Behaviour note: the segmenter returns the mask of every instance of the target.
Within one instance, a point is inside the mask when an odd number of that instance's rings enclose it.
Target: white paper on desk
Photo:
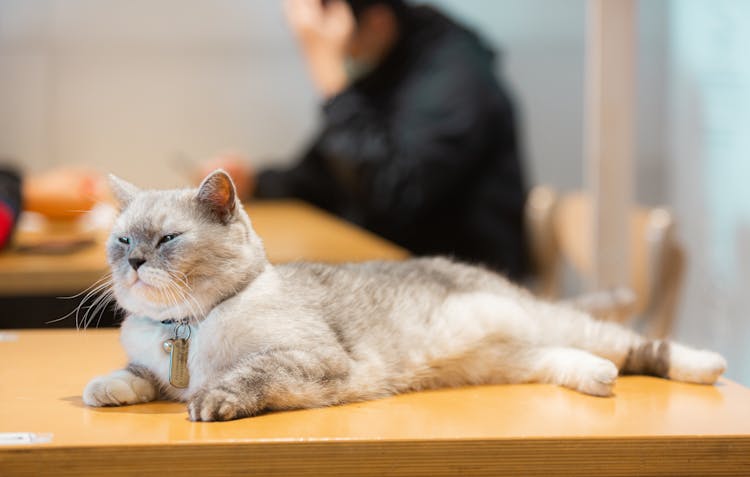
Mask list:
[[[51,441],[53,436],[51,433],[42,433],[21,432],[17,433],[0,433],[0,445],[32,444],[39,443],[46,443]]]

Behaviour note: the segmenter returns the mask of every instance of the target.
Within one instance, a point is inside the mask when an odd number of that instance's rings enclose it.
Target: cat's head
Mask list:
[[[121,208],[107,243],[107,257],[112,273],[113,290],[119,305],[130,313],[147,316],[156,320],[191,318],[201,319],[219,302],[243,288],[264,270],[268,263],[260,238],[255,234],[248,217],[236,196],[234,184],[226,172],[218,169],[206,177],[198,189],[167,190],[161,191],[143,190],[114,176],[110,176],[110,186]]]

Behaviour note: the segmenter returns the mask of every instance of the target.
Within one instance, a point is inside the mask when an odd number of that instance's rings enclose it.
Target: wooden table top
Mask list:
[[[408,394],[380,400],[327,408],[274,413],[225,423],[195,423],[188,421],[184,404],[160,402],[115,408],[87,408],[80,398],[85,384],[93,377],[123,366],[126,358],[118,342],[118,330],[26,330],[4,333],[0,342],[0,432],[51,433],[50,443],[0,446],[0,475],[53,473],[57,475],[85,473],[115,475],[189,472],[201,475],[227,474],[233,471],[257,475],[549,475],[750,475],[750,390],[726,379],[715,386],[692,385],[645,377],[620,377],[613,398],[595,398],[550,385],[516,385],[471,387]]]
[[[550,385],[481,386],[408,394],[380,400],[328,408],[274,413],[226,423],[191,423],[182,404],[163,402],[116,408],[88,408],[82,404],[81,393],[89,379],[125,365],[125,355],[118,342],[118,330],[28,330],[0,333],[0,475],[225,475],[229,474],[338,476],[367,475],[492,475],[750,475],[750,390],[727,380],[715,386],[690,385],[643,377],[620,378],[613,398],[594,398]],[[251,203],[249,211],[274,263],[301,259],[335,261],[406,257],[404,250],[298,202]],[[6,255],[0,257],[0,291],[36,293],[60,290],[59,283],[44,280],[45,273],[66,281],[64,285],[76,291],[104,271],[102,246],[71,257],[37,257]],[[52,439],[48,442],[9,445],[5,433],[32,433]]]
[[[299,201],[286,200],[252,202],[246,207],[256,231],[264,241],[267,252],[272,263],[281,263],[300,260],[331,262],[356,261],[375,259],[404,259],[407,255],[406,251],[370,233],[336,218],[316,208]],[[0,254],[0,296],[19,295],[59,295],[74,294],[86,288],[107,272],[104,246],[105,234],[95,236],[97,244],[66,255],[38,255],[18,252],[18,246],[28,242],[31,234],[20,233],[14,240],[14,246]]]

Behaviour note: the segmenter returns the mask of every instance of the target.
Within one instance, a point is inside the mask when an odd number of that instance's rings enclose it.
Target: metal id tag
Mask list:
[[[169,383],[176,388],[188,388],[190,378],[187,363],[188,359],[189,343],[187,339],[181,338],[167,340],[170,358],[169,377]]]

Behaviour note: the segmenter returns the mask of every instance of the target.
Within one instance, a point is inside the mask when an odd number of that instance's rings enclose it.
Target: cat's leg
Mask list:
[[[714,352],[696,349],[666,340],[650,340],[616,323],[599,321],[594,319],[582,312],[564,307],[545,305],[543,312],[543,327],[544,341],[549,344],[575,347],[605,358],[615,363],[621,374],[639,374],[650,375],[688,382],[706,384],[713,384],[726,369],[726,362],[722,356]]]
[[[641,339],[629,347],[620,368],[622,374],[642,374],[658,376],[678,381],[702,384],[713,384],[725,372],[727,365],[726,361],[720,354],[706,350],[699,350],[671,341]]]
[[[608,396],[612,394],[612,389],[619,371],[613,362],[580,349],[563,347],[547,347],[536,349],[527,354],[528,375],[524,376],[522,380],[528,382],[537,382],[555,384],[579,391],[583,393],[598,396]]]
[[[348,358],[335,355],[322,357],[324,353],[319,354],[298,350],[279,350],[255,354],[242,362],[226,373],[204,387],[189,399],[188,406],[189,418],[194,421],[222,421],[251,416],[265,410],[289,409],[326,406],[336,403],[342,385],[348,377]]]
[[[145,367],[131,363],[126,369],[118,370],[106,375],[95,378],[88,383],[83,392],[83,402],[88,405],[97,407],[104,406],[119,406],[154,401],[159,395],[159,385],[155,376]]]

